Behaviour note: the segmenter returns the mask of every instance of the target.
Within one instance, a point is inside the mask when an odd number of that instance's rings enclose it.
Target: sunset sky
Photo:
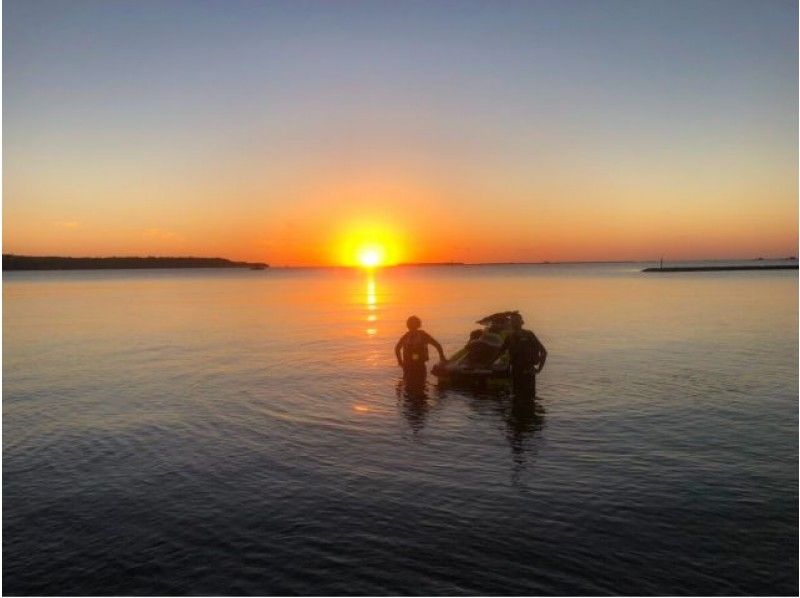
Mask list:
[[[3,252],[39,255],[193,255],[264,261],[276,265],[348,264],[362,244],[381,244],[387,261],[525,261],[780,257],[797,253],[797,10],[794,1],[647,1],[401,2],[69,1],[5,0],[3,16],[3,221]]]

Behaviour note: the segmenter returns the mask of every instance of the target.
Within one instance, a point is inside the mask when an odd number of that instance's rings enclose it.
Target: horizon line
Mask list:
[[[672,263],[695,262],[762,261],[784,261],[797,260],[797,255],[774,257],[704,258],[693,258],[666,260],[662,258],[646,259],[626,259],[612,260],[608,259],[590,260],[551,260],[529,261],[491,261],[471,262],[449,261],[423,262],[407,262],[381,265],[369,269],[378,269],[404,267],[481,266],[546,265],[614,264],[633,264],[656,263],[663,261],[668,261]],[[87,256],[37,255],[9,253],[3,252],[2,257],[32,258],[43,259],[147,259],[187,259],[210,260],[219,259],[233,262],[259,264],[267,265],[272,269],[365,269],[361,265],[329,264],[274,265],[268,262],[254,262],[214,256],[119,255],[105,256]]]

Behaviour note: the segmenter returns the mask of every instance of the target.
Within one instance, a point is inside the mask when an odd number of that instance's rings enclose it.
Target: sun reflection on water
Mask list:
[[[377,321],[377,299],[375,275],[373,271],[367,271],[367,280],[365,300],[365,306],[369,313],[367,315],[368,328],[366,330],[366,334],[371,337],[377,336],[377,328],[374,326]]]

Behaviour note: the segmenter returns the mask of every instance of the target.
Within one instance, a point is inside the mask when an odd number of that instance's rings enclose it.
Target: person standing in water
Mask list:
[[[406,322],[408,330],[398,341],[395,347],[395,353],[398,363],[403,369],[405,379],[410,382],[424,382],[427,375],[426,362],[429,358],[428,351],[428,345],[432,345],[438,352],[442,362],[447,362],[441,344],[421,328],[421,320],[416,316],[410,316]]]
[[[524,320],[520,314],[515,313],[510,315],[510,322],[512,330],[505,342],[505,347],[509,352],[512,381],[515,394],[520,397],[528,396],[536,398],[536,375],[543,369],[547,356],[547,352],[544,346],[532,331],[523,329]]]

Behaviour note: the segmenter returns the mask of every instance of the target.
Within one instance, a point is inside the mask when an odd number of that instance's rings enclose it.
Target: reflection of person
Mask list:
[[[395,352],[398,363],[403,369],[405,379],[410,380],[423,380],[427,377],[426,362],[429,358],[428,353],[428,344],[432,345],[438,352],[442,362],[447,362],[441,345],[431,336],[421,328],[421,320],[415,316],[410,316],[407,321],[408,331],[398,341],[395,347]]]
[[[533,332],[522,328],[524,322],[521,314],[515,313],[510,316],[512,331],[506,340],[505,347],[509,352],[512,380],[515,392],[520,395],[524,394],[536,397],[535,376],[543,369],[547,356],[546,349]]]
[[[441,404],[443,395],[437,388],[436,393],[432,398],[428,393],[423,379],[419,384],[405,379],[397,383],[396,390],[399,406],[414,435],[421,431],[425,426],[429,413],[437,404]]]

